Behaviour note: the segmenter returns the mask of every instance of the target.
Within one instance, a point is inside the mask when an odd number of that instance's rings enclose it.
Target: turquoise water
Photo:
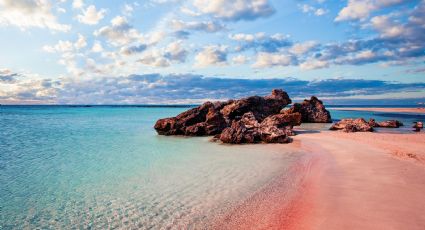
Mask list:
[[[257,145],[229,146],[211,142],[206,138],[165,137],[156,135],[152,126],[158,118],[176,115],[188,108],[97,107],[34,106],[0,106],[0,229],[65,229],[76,228],[80,229],[131,228],[153,229],[164,228],[195,228],[203,225],[222,212],[248,197],[255,191],[268,183],[302,155],[288,147],[284,148],[279,145]],[[380,120],[396,118],[408,123],[419,118],[389,114],[361,112],[332,111],[334,118],[351,117],[374,117]]]
[[[0,185],[0,229],[45,229],[94,228],[98,229],[111,228],[179,228],[204,225],[213,216],[248,196],[254,191],[267,183],[290,162],[296,160],[298,154],[290,152],[286,153],[279,148],[266,149],[260,146],[227,146],[210,142],[208,138],[158,137],[152,127],[156,119],[177,114],[187,108],[91,107],[87,108],[53,107],[11,107],[1,106],[0,111]]]

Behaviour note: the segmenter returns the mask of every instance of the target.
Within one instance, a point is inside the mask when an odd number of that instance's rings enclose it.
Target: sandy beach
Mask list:
[[[295,136],[292,144],[280,146],[283,148],[296,148],[307,153],[306,160],[295,166],[279,180],[274,181],[269,187],[260,191],[218,222],[222,229],[419,229],[425,229],[425,200],[423,196],[425,189],[425,133],[411,134],[353,133],[332,132],[328,131],[320,132],[305,132],[300,135]]]
[[[342,107],[340,108],[328,108],[331,110],[337,110],[356,111],[366,111],[383,112],[387,112],[406,113],[410,113],[425,114],[425,108],[381,108],[377,107],[363,108],[356,108],[346,107]]]

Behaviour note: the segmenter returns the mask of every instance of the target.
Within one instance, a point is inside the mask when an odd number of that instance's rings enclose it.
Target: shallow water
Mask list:
[[[111,228],[177,228],[199,226],[224,210],[231,207],[268,183],[301,155],[278,145],[259,145],[229,146],[211,142],[206,138],[158,137],[152,127],[157,118],[171,116],[185,110],[185,108],[152,108],[98,107],[83,108],[67,107],[11,107],[1,106],[0,111],[0,229],[21,229],[94,228],[98,229]]]
[[[156,119],[176,115],[188,108],[99,107],[35,106],[0,106],[0,229],[21,229],[94,228],[98,229],[111,228],[193,228],[205,224],[217,214],[230,208],[263,187],[303,155],[287,145],[253,145],[231,146],[210,142],[208,138],[163,137],[157,135],[152,127]],[[374,118],[378,120],[398,119],[407,124],[419,118],[397,114],[360,111],[343,111],[331,110],[333,118],[355,117]],[[329,124],[303,124],[304,128],[323,130],[328,128]],[[409,128],[395,130],[408,133]]]

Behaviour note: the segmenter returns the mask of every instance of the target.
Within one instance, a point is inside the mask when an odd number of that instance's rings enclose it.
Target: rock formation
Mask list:
[[[414,123],[413,127],[415,132],[420,132],[421,129],[423,129],[423,123],[421,122],[414,122]]]
[[[281,110],[286,106],[291,103],[291,100],[285,91],[278,89],[274,89],[270,95],[263,97],[257,96],[253,96],[236,100],[231,100],[224,102],[207,102],[198,107],[189,110],[180,114],[175,117],[161,119],[157,121],[154,127],[159,135],[175,135],[198,136],[205,136],[214,135],[214,139],[227,143],[241,144],[242,143],[257,143],[261,142],[270,143],[286,143],[291,142],[290,136],[294,136],[293,127],[301,124],[301,122],[331,122],[330,113],[326,110],[322,102],[313,96],[310,100],[306,100],[301,104],[296,104],[288,110]]]
[[[359,118],[355,119],[343,119],[340,121],[333,124],[330,128],[330,130],[341,130],[345,132],[372,132],[373,130],[373,126],[370,125],[367,121],[362,118]]]
[[[293,113],[299,112],[302,116],[302,122],[307,123],[328,123],[332,122],[331,116],[329,111],[325,109],[323,102],[313,95],[309,100],[305,100],[301,103],[296,103],[292,105],[290,109],[287,110],[283,110],[282,113],[290,114]]]
[[[218,114],[220,110],[225,106],[227,102],[217,102],[215,103],[207,102],[202,105],[196,108],[194,108],[182,113],[175,117],[161,119],[157,121],[154,127],[159,135],[181,135],[194,136],[213,135],[221,132],[227,125],[223,117]]]
[[[398,127],[403,126],[403,123],[397,120],[389,120],[381,122],[377,122],[373,119],[371,118],[368,123],[373,127],[388,128],[400,128]]]
[[[154,127],[159,135],[175,135],[198,136],[203,136],[220,134],[226,128],[233,127],[241,133],[243,129],[246,132],[246,126],[245,122],[251,120],[260,123],[267,117],[271,115],[278,114],[282,108],[291,103],[291,101],[287,93],[281,90],[275,89],[270,95],[265,97],[255,96],[245,98],[238,100],[231,100],[224,102],[207,102],[196,108],[194,108],[182,113],[175,117],[161,119],[157,121]],[[249,142],[240,140],[241,141],[234,141],[242,143]]]
[[[240,120],[233,121],[231,126],[223,130],[223,132],[217,137],[224,143],[234,143],[238,144],[243,143],[256,143],[260,142],[273,143],[287,143],[291,141],[290,136],[294,135],[292,129],[294,125],[301,125],[301,114],[297,113],[291,114],[280,114],[272,115],[266,118],[260,123],[259,123],[252,112],[249,112],[244,114]]]

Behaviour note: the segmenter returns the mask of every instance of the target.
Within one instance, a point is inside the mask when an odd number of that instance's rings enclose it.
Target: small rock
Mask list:
[[[415,132],[420,132],[421,129],[423,129],[423,123],[421,122],[414,122],[414,123],[413,127]]]
[[[356,119],[344,119],[340,121],[333,124],[330,128],[330,130],[341,130],[345,132],[372,132],[373,130],[373,126],[372,126],[362,118],[358,118]]]
[[[373,119],[371,118],[368,123],[373,127],[388,128],[400,128],[398,127],[403,126],[403,123],[397,120],[389,120],[381,122],[377,122]]]

